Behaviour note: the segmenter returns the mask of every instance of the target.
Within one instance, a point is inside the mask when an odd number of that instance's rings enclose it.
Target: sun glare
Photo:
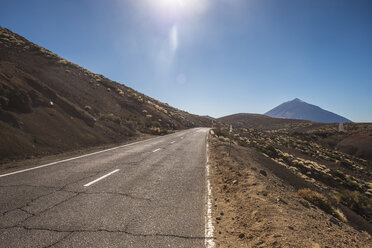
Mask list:
[[[185,4],[184,0],[159,0],[157,1],[160,6],[166,8],[170,8],[174,9],[184,7],[185,5]]]
[[[152,5],[156,8],[160,9],[164,11],[169,11],[174,13],[172,14],[179,14],[188,15],[190,14],[203,12],[205,9],[207,4],[207,0],[151,0]]]

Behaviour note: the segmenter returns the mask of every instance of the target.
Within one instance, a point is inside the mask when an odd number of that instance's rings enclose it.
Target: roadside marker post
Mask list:
[[[230,138],[229,147],[229,155],[230,157],[231,150],[231,146],[232,140],[231,142],[232,129],[232,125],[230,125],[229,132],[229,140]]]
[[[342,133],[343,131],[344,133],[344,127],[343,123],[339,123],[338,130],[338,132]]]

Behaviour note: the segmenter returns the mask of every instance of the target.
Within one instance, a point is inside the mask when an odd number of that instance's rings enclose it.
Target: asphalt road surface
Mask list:
[[[0,175],[0,247],[205,247],[206,185],[206,135],[209,129],[205,128],[195,128],[97,153],[31,170],[5,176]]]

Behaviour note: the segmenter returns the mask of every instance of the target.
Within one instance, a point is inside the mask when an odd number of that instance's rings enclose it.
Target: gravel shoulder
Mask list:
[[[232,145],[231,156],[228,156],[228,143],[212,137],[209,139],[211,170],[211,181],[214,201],[212,210],[214,222],[216,242],[216,247],[307,247],[311,248],[322,247],[372,247],[372,238],[368,233],[359,231],[325,212],[303,199],[296,191],[303,186],[296,178],[291,178],[279,171],[274,174],[272,170],[273,166],[272,161],[256,151],[250,148]]]

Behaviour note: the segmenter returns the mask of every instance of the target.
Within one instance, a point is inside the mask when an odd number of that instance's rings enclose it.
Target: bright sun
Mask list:
[[[185,5],[185,1],[183,0],[157,0],[158,4],[163,7],[168,8],[177,8],[184,7]]]
[[[199,13],[205,10],[208,0],[151,0],[151,1],[156,7],[161,9],[164,10],[170,11],[174,13],[186,14],[186,15],[194,13]]]

